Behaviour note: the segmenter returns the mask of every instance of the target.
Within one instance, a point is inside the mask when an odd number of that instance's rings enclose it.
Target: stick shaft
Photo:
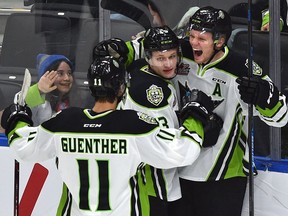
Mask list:
[[[253,154],[254,156],[254,141],[253,120],[253,106],[252,104],[248,104],[248,135],[249,155],[249,216],[254,216],[254,168],[253,170],[254,159]],[[252,10],[251,12],[252,6],[252,0],[248,0],[248,76],[252,78],[253,72],[253,53],[252,34]]]
[[[16,160],[14,160],[14,216],[18,216],[19,214],[19,162]]]

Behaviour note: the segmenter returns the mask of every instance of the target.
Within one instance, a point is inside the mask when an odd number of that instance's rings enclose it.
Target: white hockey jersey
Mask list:
[[[131,76],[130,85],[127,91],[127,94],[123,108],[136,110],[147,114],[157,119],[162,126],[168,128],[179,128],[178,119],[176,113],[178,109],[178,102],[176,98],[176,90],[170,81],[164,79],[149,71],[147,63],[145,59],[141,59],[136,61],[130,66],[129,71]],[[166,170],[160,170],[150,166],[145,168],[149,174],[146,179],[151,185],[147,186],[150,195],[155,195],[163,200],[173,201],[181,198],[181,190],[177,168],[174,168]],[[152,183],[149,182],[150,179]]]
[[[182,49],[184,58],[182,66],[178,74],[173,81],[177,90],[178,98],[181,98],[179,89],[181,85],[185,86],[187,84],[190,89],[198,89],[204,92],[208,95],[212,97],[214,104],[214,112],[223,119],[224,123],[216,144],[209,148],[202,148],[200,155],[196,161],[191,165],[180,169],[179,174],[181,178],[197,181],[215,181],[234,177],[247,175],[249,171],[249,150],[247,142],[248,126],[248,105],[240,99],[240,95],[237,87],[236,78],[242,76],[247,76],[248,72],[247,63],[247,59],[237,55],[229,50],[226,46],[224,56],[216,61],[203,66],[194,62],[190,44],[188,42],[183,44]],[[272,110],[262,110],[258,107],[255,108],[254,115],[259,117],[262,121],[271,126],[280,127],[286,125],[288,119],[286,99],[285,95],[279,93],[279,101],[276,107]],[[269,77],[264,75],[261,67],[254,62],[253,65],[253,74],[260,76],[264,79],[270,80]]]
[[[39,162],[56,157],[58,158],[58,169],[63,180],[72,195],[70,206],[70,216],[117,216],[140,215],[140,210],[136,181],[132,178],[136,173],[139,166],[143,163],[147,163],[159,168],[169,169],[173,167],[190,165],[199,155],[202,140],[197,134],[183,129],[168,129],[160,127],[155,119],[145,114],[131,110],[124,110],[108,111],[97,114],[90,110],[78,108],[69,108],[59,113],[54,117],[37,127],[23,126],[23,123],[18,123],[14,132],[8,138],[10,146],[16,153],[20,160]]]

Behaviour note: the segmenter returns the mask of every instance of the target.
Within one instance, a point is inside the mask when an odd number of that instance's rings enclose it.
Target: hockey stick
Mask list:
[[[26,67],[25,72],[22,87],[20,92],[17,94],[16,101],[13,101],[22,106],[26,105],[25,104],[25,99],[28,92],[28,90],[31,84],[31,75],[28,69]],[[19,214],[19,163],[15,158],[14,163],[14,216],[18,216]]]
[[[14,160],[14,216],[18,216],[19,214],[19,210],[18,212],[19,208],[19,162],[16,160]]]
[[[249,216],[254,216],[254,135],[253,114],[253,104],[248,104],[248,136],[249,156]],[[252,36],[252,10],[251,12],[252,4],[252,0],[248,0],[248,52],[248,76],[252,78],[253,72],[253,55]]]

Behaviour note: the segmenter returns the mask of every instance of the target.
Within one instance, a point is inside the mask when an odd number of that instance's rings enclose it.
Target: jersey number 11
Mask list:
[[[105,210],[111,210],[109,202],[109,172],[108,161],[96,160],[97,166],[98,164],[99,187],[99,201],[97,209],[98,211]],[[89,203],[88,204],[89,198],[89,186],[90,186],[89,182],[88,161],[89,160],[77,160],[79,168],[80,180],[80,192],[79,190],[80,204],[79,202],[80,209],[86,210],[90,210]]]

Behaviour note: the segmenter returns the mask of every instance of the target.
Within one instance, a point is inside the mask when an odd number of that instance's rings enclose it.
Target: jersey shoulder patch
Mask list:
[[[147,123],[157,125],[158,123],[156,119],[155,118],[148,115],[142,112],[137,112],[137,114],[140,120],[141,120]]]
[[[262,76],[263,72],[262,68],[256,63],[257,62],[252,61],[252,69],[253,75],[260,76]],[[246,59],[246,61],[245,65],[248,69],[248,59]]]
[[[142,106],[149,108],[156,108],[156,109],[164,107],[168,105],[168,101],[172,93],[168,82],[162,78],[146,70],[147,68],[146,66],[141,68],[141,69],[137,71],[133,71],[131,74],[130,85],[128,88],[128,93],[132,100],[136,103]]]
[[[146,92],[147,100],[154,105],[157,106],[161,103],[164,97],[164,94],[162,88],[156,85],[151,85],[147,90],[146,88]]]

